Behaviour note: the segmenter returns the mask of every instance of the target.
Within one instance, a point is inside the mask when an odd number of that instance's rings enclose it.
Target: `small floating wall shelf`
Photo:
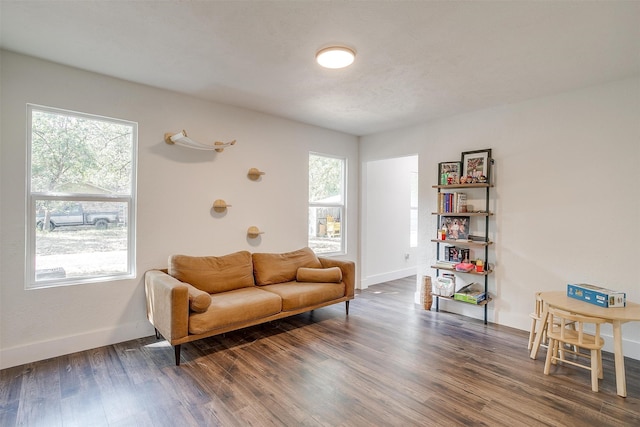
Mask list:
[[[213,206],[214,211],[219,212],[223,212],[227,210],[227,208],[233,206],[229,204],[227,204],[224,200],[220,199],[218,199],[214,201]]]
[[[261,177],[259,176],[265,175],[265,172],[261,171],[257,168],[250,168],[247,174],[248,178],[252,180],[257,180]]]
[[[264,234],[264,232],[259,230],[259,228],[255,226],[252,226],[248,228],[247,233],[248,237],[253,238],[257,238],[260,234]]]
[[[165,133],[164,137],[167,144],[174,145],[178,145],[193,149],[214,151],[218,152],[222,152],[225,148],[236,144],[236,140],[228,142],[222,142],[216,141],[213,145],[199,142],[188,137],[186,131],[182,130],[181,132],[175,133]]]

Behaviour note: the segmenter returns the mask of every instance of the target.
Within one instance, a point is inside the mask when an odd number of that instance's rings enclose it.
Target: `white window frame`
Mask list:
[[[27,104],[27,189],[28,195],[26,199],[27,204],[26,209],[27,250],[26,269],[26,289],[35,289],[102,282],[136,278],[136,210],[138,126],[136,122],[50,107],[33,104]],[[47,192],[32,192],[32,117],[33,111],[39,111],[115,123],[132,127],[131,168],[131,184],[130,195],[103,195],[75,193]],[[69,278],[51,279],[36,281],[36,210],[36,200],[69,201],[113,202],[127,203],[127,271],[120,273]]]
[[[341,160],[343,164],[341,182],[342,180],[341,188],[342,192],[341,197],[342,203],[329,203],[325,202],[321,203],[315,202],[311,202],[309,193],[307,198],[308,202],[308,207],[307,212],[311,208],[339,208],[341,213],[340,222],[340,251],[326,252],[321,253],[322,256],[329,256],[342,255],[346,254],[347,248],[346,242],[347,242],[348,227],[346,218],[347,212],[347,190],[346,186],[348,173],[348,163],[346,157],[316,152],[309,152],[308,160],[311,155]],[[308,179],[309,177],[309,170],[307,170]],[[309,159],[306,163],[309,164]]]

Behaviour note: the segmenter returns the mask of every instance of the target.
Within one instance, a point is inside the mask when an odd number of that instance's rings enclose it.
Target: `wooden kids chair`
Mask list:
[[[600,336],[600,325],[606,322],[605,319],[572,314],[561,310],[549,307],[549,324],[559,326],[547,329],[547,336],[549,341],[544,370],[545,375],[549,375],[551,363],[555,364],[559,361],[591,371],[591,379],[592,391],[598,392],[598,379],[603,378],[602,361],[601,351],[605,341]],[[594,325],[595,331],[593,335],[584,332],[584,325]],[[580,363],[581,358],[591,359],[589,365]],[[566,356],[567,352],[576,356],[573,360],[568,360]],[[567,345],[572,346],[574,349],[566,349]],[[580,351],[582,349],[588,352]]]

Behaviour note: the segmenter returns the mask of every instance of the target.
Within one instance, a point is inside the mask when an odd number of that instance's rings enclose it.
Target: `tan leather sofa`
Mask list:
[[[145,288],[147,304],[147,317],[155,328],[157,337],[163,336],[175,348],[175,363],[179,366],[181,344],[227,332],[298,314],[340,302],[345,302],[348,316],[349,301],[354,298],[355,276],[355,266],[353,262],[317,257],[310,248],[280,254],[240,252],[218,257],[195,257],[175,254],[169,258],[169,268],[165,270],[150,270],[145,273]]]

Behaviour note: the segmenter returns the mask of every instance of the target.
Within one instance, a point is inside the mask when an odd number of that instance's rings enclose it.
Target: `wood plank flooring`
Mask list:
[[[526,332],[441,312],[428,312],[413,303],[415,277],[373,286],[359,293],[351,304],[348,318],[342,304],[217,337],[183,345],[181,367],[174,366],[173,351],[166,342],[149,337],[20,366],[0,371],[0,426],[18,426],[378,426],[640,426],[640,362],[626,358],[628,398],[617,397],[612,354],[604,354],[605,377],[597,394],[590,391],[589,372],[570,367],[556,367],[550,376],[543,376],[543,356],[534,362],[528,357]]]

